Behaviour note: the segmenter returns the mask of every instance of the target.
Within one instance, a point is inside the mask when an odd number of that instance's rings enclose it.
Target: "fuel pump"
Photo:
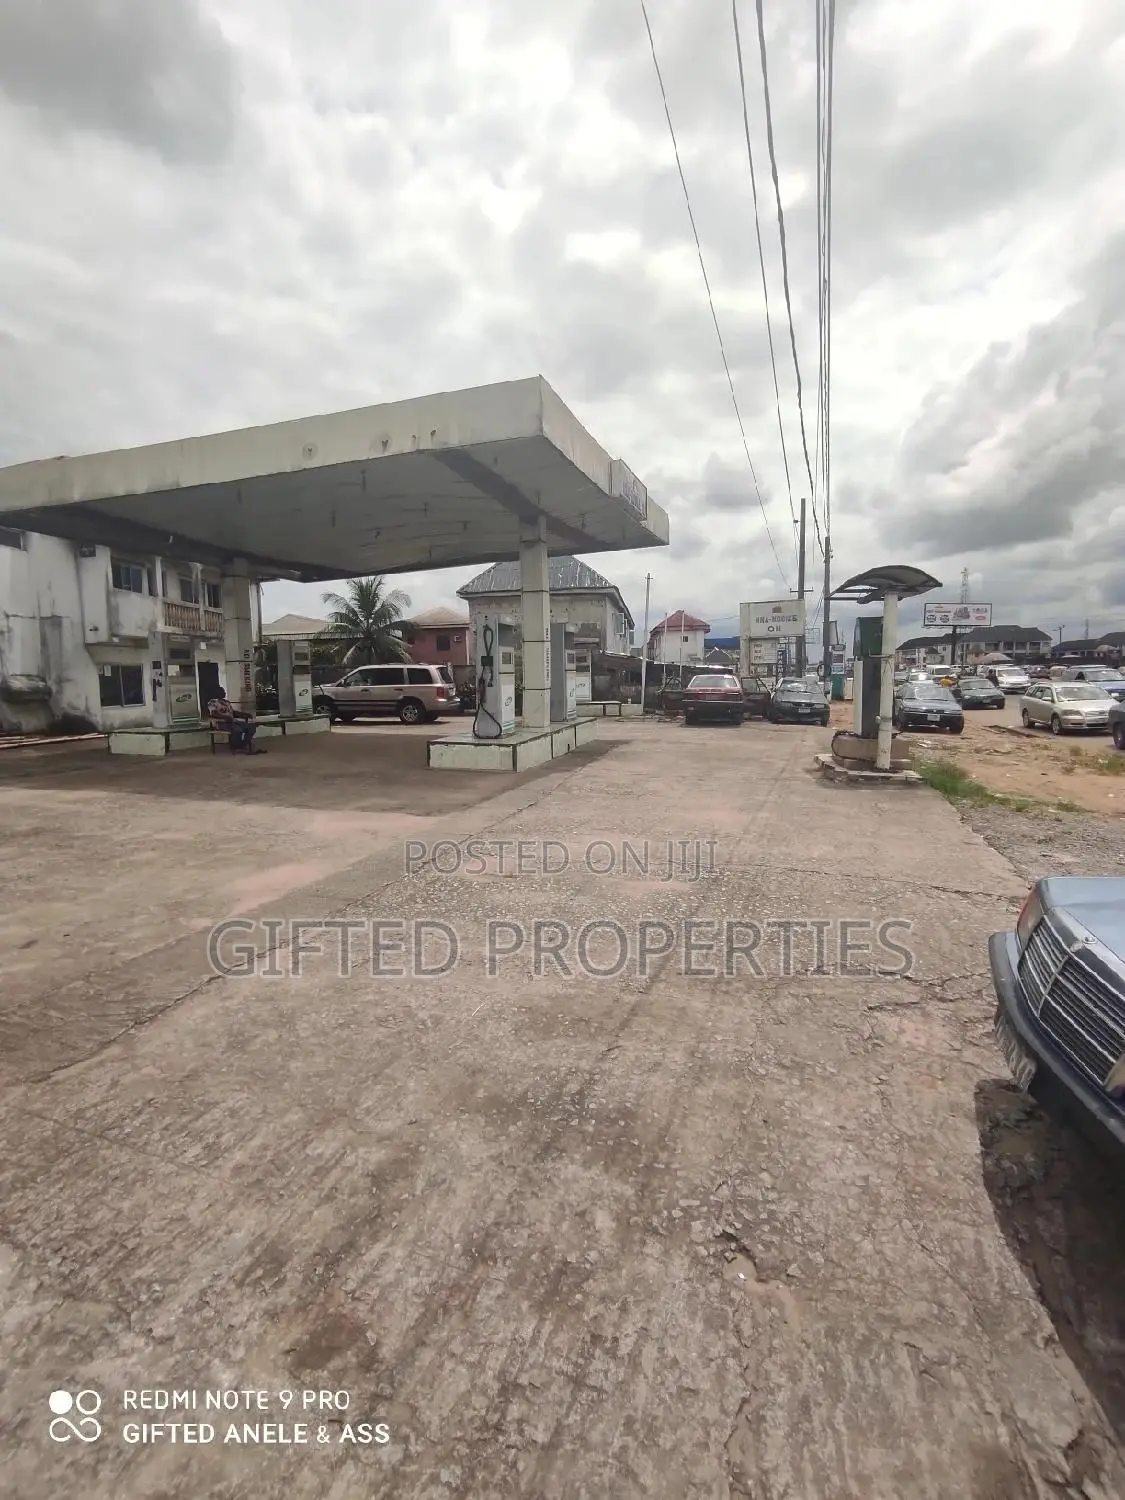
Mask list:
[[[476,638],[477,708],[473,726],[473,738],[486,740],[499,738],[514,731],[516,723],[515,704],[515,628],[512,619],[494,614],[482,615]]]
[[[550,662],[551,673],[550,688],[550,715],[552,723],[564,723],[577,719],[577,689],[575,635],[573,627],[563,622],[552,622]]]
[[[313,714],[311,662],[311,645],[307,639],[286,640],[282,639],[277,642],[279,712],[284,716],[291,717]]]
[[[575,650],[576,701],[579,703],[592,701],[592,657],[589,648]]]

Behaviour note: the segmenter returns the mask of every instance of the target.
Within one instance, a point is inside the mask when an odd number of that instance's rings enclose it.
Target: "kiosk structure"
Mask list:
[[[816,757],[825,771],[843,767],[847,775],[881,779],[919,779],[911,770],[893,764],[893,729],[894,663],[898,625],[898,607],[901,599],[916,597],[941,586],[940,581],[912,566],[897,564],[874,568],[851,578],[834,591],[832,597],[863,605],[882,601],[882,616],[857,618],[854,649],[853,730],[835,734],[830,755]]]

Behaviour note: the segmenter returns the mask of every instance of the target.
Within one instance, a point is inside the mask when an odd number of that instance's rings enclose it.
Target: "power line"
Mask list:
[[[766,324],[783,461],[787,485],[789,506],[794,528],[797,524],[781,409],[781,401],[770,312],[768,287],[764,256],[749,118],[745,75],[738,16],[737,0],[732,0],[732,13],[744,128],[750,176],[756,236],[762,284]]]
[[[830,462],[831,458],[831,278],[832,256],[832,146],[834,71],[834,45],[836,0],[817,0],[822,10],[827,3],[827,37],[823,62],[824,94],[824,162],[823,195],[824,207],[823,230],[824,345],[825,355],[823,388],[824,412],[824,497],[826,534],[830,532],[831,510]]]
[[[750,451],[745,427],[739,406],[703,255],[701,242],[694,215],[658,58],[645,0],[640,0],[642,12],[676,163],[699,260],[701,271],[734,409],[767,536],[782,581],[788,589],[788,581],[780,560],[770,529],[764,501],[759,486]]]
[[[796,381],[797,398],[803,453],[811,492],[813,485],[812,465],[809,456],[803,406],[803,390],[793,320],[788,268],[787,243],[777,164],[768,79],[767,52],[764,27],[763,0],[756,0],[756,9],[768,148],[777,212],[782,266],[784,294]],[[823,551],[815,508],[813,514],[818,544]]]

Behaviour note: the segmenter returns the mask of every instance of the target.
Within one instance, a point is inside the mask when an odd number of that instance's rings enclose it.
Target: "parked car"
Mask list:
[[[711,672],[692,676],[682,694],[682,707],[685,723],[689,725],[706,720],[742,724],[746,714],[745,696],[738,678],[734,675]]]
[[[989,958],[997,1004],[994,1026],[997,1041],[1018,1086],[1049,1109],[1062,1111],[1120,1153],[1125,1147],[1125,877],[1052,877],[1040,880],[1028,895],[1012,932],[998,932],[989,939]]]
[[[774,690],[767,714],[768,719],[775,724],[786,723],[804,723],[828,726],[830,717],[830,707],[822,686],[818,681],[792,678],[782,680]]]
[[[357,718],[396,715],[406,725],[435,721],[440,715],[458,712],[460,704],[451,676],[447,679],[440,667],[409,664],[383,664],[356,668],[334,683],[317,687],[313,707],[328,714],[334,722],[349,723]]]
[[[1106,732],[1109,727],[1109,712],[1115,701],[1098,683],[1049,682],[1032,684],[1021,699],[1021,721],[1024,727],[1047,726],[1055,736],[1068,732]]]
[[[964,728],[963,710],[949,689],[936,682],[908,682],[895,694],[892,723],[897,730],[907,730],[920,728],[946,731],[961,735]]]
[[[1027,670],[1030,681],[1036,681],[1047,680],[1051,674],[1051,669],[1048,664],[1041,663],[1028,666]]]
[[[1063,681],[1093,682],[1099,685],[1120,703],[1125,703],[1125,677],[1119,669],[1101,665],[1079,666],[1067,668]]]
[[[1013,665],[998,664],[988,668],[987,678],[1004,693],[1025,693],[1031,684],[1027,672]]]
[[[986,678],[975,676],[964,676],[953,691],[955,696],[965,709],[1001,709],[1005,707],[1006,697],[1002,690],[994,685]]]
[[[744,698],[746,717],[766,717],[773,691],[772,684],[759,674],[753,672],[741,678],[741,686]]]

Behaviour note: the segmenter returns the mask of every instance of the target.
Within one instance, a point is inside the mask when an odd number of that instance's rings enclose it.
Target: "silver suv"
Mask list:
[[[439,715],[457,713],[460,708],[458,695],[449,671],[438,666],[407,664],[386,664],[358,668],[348,673],[337,682],[316,688],[315,710],[328,713],[333,722],[349,723],[357,718],[396,715],[403,724],[412,725],[436,720]]]

